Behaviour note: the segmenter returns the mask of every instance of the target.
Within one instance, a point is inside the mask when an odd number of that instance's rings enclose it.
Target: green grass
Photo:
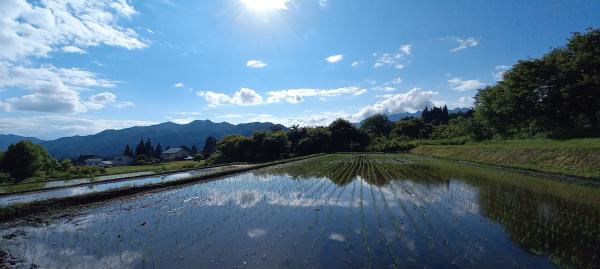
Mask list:
[[[128,166],[119,166],[106,168],[106,173],[102,175],[109,175],[127,173],[146,171],[162,172],[166,172],[176,170],[198,168],[206,165],[205,161],[191,161],[177,161],[155,164],[150,165]]]
[[[587,177],[600,178],[600,138],[592,139],[553,140],[545,139],[517,140],[495,140],[476,143],[470,143],[463,145],[421,145],[410,151],[416,154],[482,163],[528,169],[546,172],[580,176]]]

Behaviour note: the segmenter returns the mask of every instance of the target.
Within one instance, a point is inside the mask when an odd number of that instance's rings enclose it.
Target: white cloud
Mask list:
[[[215,106],[229,103],[231,99],[228,95],[211,91],[201,91],[197,92],[197,95],[205,98],[205,99],[209,104],[209,106]]]
[[[406,66],[400,62],[402,58],[411,54],[412,50],[412,44],[405,44],[400,47],[397,52],[388,53],[384,53],[378,58],[373,66],[376,68],[386,66],[392,66],[397,69],[402,69]],[[379,55],[378,53],[373,53],[373,57]]]
[[[448,81],[448,82],[453,89],[457,91],[461,92],[478,89],[486,85],[478,80],[464,80],[461,78],[454,78],[449,80]]]
[[[85,135],[94,134],[109,129],[121,129],[136,126],[144,126],[154,124],[156,122],[133,120],[119,120],[103,119],[99,118],[67,115],[54,115],[52,116],[31,116],[21,117],[17,116],[7,117],[0,117],[0,133],[9,133],[27,136],[31,136],[43,139],[56,139],[54,138],[76,135]]]
[[[510,66],[504,65],[500,65],[495,67],[496,72],[492,73],[492,75],[496,81],[498,81],[503,80],[504,76],[504,74],[512,67]]]
[[[449,109],[458,108],[469,108],[473,106],[475,101],[476,100],[472,97],[467,96],[463,96],[454,101],[437,100],[433,101],[434,105],[437,106],[442,106],[447,105]]]
[[[383,100],[379,101],[372,105],[365,106],[352,116],[354,120],[360,120],[372,115],[379,113],[392,114],[402,112],[415,112],[421,110],[426,106],[431,106],[432,102],[432,98],[438,94],[437,92],[429,91],[424,91],[419,88],[414,88],[407,92],[399,94],[394,94]]]
[[[401,77],[398,77],[394,79],[390,82],[393,84],[397,85],[402,83],[402,81]]]
[[[412,48],[412,44],[406,44],[401,46],[400,51],[407,55],[410,55],[411,53]]]
[[[209,91],[198,91],[197,95],[204,97],[211,107],[225,104],[248,105],[254,105],[261,104],[263,100],[263,97],[255,91],[251,89],[245,88],[241,88],[240,90],[235,92],[231,97],[226,94]]]
[[[359,90],[353,93],[353,95],[358,96],[363,94],[367,92],[369,90],[365,89],[360,89],[362,90]]]
[[[336,63],[343,60],[343,55],[339,54],[335,55],[332,55],[327,57],[325,60],[330,63]]]
[[[246,66],[252,68],[262,68],[267,66],[267,64],[259,60],[249,60],[248,62],[247,60]]]
[[[323,7],[327,6],[328,2],[328,0],[319,0],[319,4],[322,8]]]
[[[42,1],[10,0],[0,1],[0,41],[0,59],[12,61],[21,60],[31,56],[38,56],[45,57],[58,47],[64,47],[68,50],[74,50],[68,46],[78,47],[76,48],[104,45],[123,47],[129,49],[146,48],[147,44],[139,39],[136,32],[130,28],[125,28],[118,25],[119,18],[128,18],[135,14],[135,10],[128,2],[121,0],[103,0],[93,1],[71,0]]]
[[[84,70],[73,68],[57,68],[51,65],[45,65],[38,68],[31,68],[20,66],[15,66],[5,63],[0,63],[0,89],[9,88],[14,87],[24,89],[30,93],[17,97],[13,97],[3,101],[1,107],[7,111],[30,111],[64,113],[81,113],[87,111],[86,101],[82,101],[80,97],[80,91],[89,89],[92,87],[114,87],[114,82],[107,80],[96,78],[95,74]],[[92,105],[94,108],[99,106]]]
[[[341,87],[343,88],[325,89],[314,89],[310,88],[300,89],[291,89],[275,91],[271,91],[267,93],[267,103],[276,103],[284,100],[290,103],[298,103],[303,102],[305,97],[332,97],[346,94],[350,94],[359,95],[364,93],[368,90],[357,87]]]
[[[97,87],[114,87],[114,82],[97,78],[94,73],[76,68],[58,68],[49,64],[34,65],[30,58],[50,57],[52,52],[75,53],[86,53],[82,48],[104,45],[133,49],[146,48],[148,44],[140,40],[135,30],[117,25],[121,18],[127,19],[136,13],[134,9],[126,0],[103,0],[93,1],[71,0],[37,1],[15,0],[0,1],[0,90],[11,88],[23,90],[28,93],[0,101],[0,106],[7,111],[32,111],[58,113],[81,113],[91,109],[98,109],[106,105],[89,100],[82,100],[80,96],[82,91]]]
[[[116,97],[113,93],[107,92],[103,92],[90,96],[89,101],[85,102],[85,104],[88,109],[95,110],[101,109],[105,106],[109,104],[115,103],[116,99]]]
[[[180,82],[178,82],[174,84],[173,87],[178,88],[183,88],[185,87],[184,83]]]
[[[363,61],[353,61],[351,64],[352,67],[356,67],[363,63]]]
[[[62,46],[62,51],[66,53],[75,53],[83,54],[87,53],[83,50],[75,46],[64,46],[63,48]]]
[[[457,52],[461,50],[465,49],[469,47],[473,47],[478,45],[479,44],[479,40],[472,37],[470,37],[466,39],[456,38],[455,41],[458,42],[458,47],[451,49],[452,52]]]
[[[232,98],[231,97],[230,101],[232,104],[243,105],[256,105],[262,103],[263,97],[255,91],[251,89],[246,88],[242,88],[238,91],[236,91]]]
[[[457,108],[458,107],[472,107],[474,103],[475,99],[472,97],[467,96],[463,96],[458,99],[455,104]]]
[[[132,107],[136,105],[134,103],[129,101],[124,101],[126,102],[121,102],[114,105],[114,107],[121,109],[122,108]]]

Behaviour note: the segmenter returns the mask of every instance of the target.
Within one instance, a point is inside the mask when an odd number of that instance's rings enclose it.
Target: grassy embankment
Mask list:
[[[593,139],[552,140],[546,139],[518,140],[498,140],[460,145],[421,145],[410,151],[414,154],[469,161],[479,163],[512,167],[545,172],[579,176],[600,179],[600,138]]]
[[[51,176],[39,175],[25,180],[19,183],[28,183],[43,182],[57,180],[64,180],[94,177],[140,172],[151,171],[157,173],[163,173],[181,170],[199,168],[206,166],[207,162],[205,160],[197,161],[187,160],[185,161],[177,161],[154,164],[125,166],[118,166],[102,169],[98,169],[97,172],[88,174],[78,173],[64,174],[57,176]],[[8,182],[8,174],[2,174],[0,177],[0,185],[9,185],[13,183]],[[2,180],[3,177],[7,180]]]
[[[206,161],[193,161],[177,161],[146,165],[128,166],[118,166],[106,168],[105,171],[106,171],[104,175],[108,175],[128,173],[144,171],[166,172],[185,169],[198,168],[206,165]]]

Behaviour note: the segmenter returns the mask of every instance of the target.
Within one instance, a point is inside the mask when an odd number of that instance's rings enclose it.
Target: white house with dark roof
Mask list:
[[[100,167],[109,167],[113,166],[113,162],[105,160],[102,158],[89,158],[84,161],[84,164],[87,166]]]
[[[182,148],[169,148],[161,153],[161,159],[164,161],[171,161],[180,159],[184,159],[184,158],[189,156],[190,152]]]

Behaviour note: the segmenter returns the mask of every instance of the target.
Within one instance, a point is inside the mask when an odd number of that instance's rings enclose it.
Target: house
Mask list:
[[[74,164],[79,165],[87,165],[85,161],[88,159],[94,159],[98,158],[101,159],[105,159],[102,157],[97,155],[87,154],[83,154],[85,155],[80,155],[76,160],[75,158]]]
[[[129,156],[125,155],[117,155],[119,156],[115,156],[112,161],[114,166],[124,166],[133,165],[135,161],[135,159]]]
[[[190,155],[189,151],[186,150],[182,148],[169,148],[161,153],[161,159],[164,161],[171,161],[180,159],[184,159]]]
[[[103,158],[89,158],[84,161],[84,165],[86,166],[101,167],[109,167],[113,166],[113,162],[104,160]]]

